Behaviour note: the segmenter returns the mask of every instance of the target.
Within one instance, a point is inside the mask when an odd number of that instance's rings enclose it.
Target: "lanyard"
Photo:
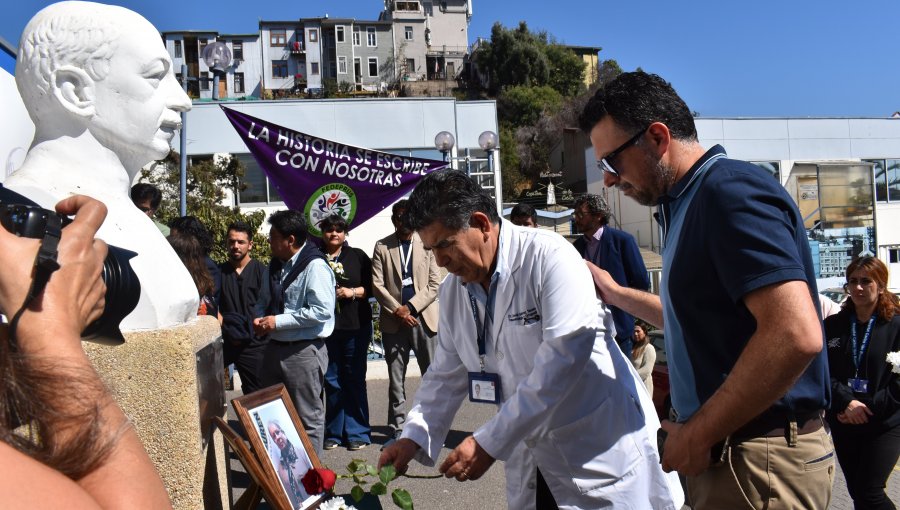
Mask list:
[[[400,243],[399,248],[401,260],[401,271],[404,278],[410,273],[410,265],[412,246],[411,240],[408,248],[405,252],[403,242]]]
[[[476,329],[478,350],[480,361],[481,372],[484,373],[485,369],[486,343],[486,338],[489,309],[493,306],[496,286],[493,280],[490,285],[485,308],[485,319],[479,327],[479,319],[476,300],[474,296],[469,291],[469,297]]]
[[[869,342],[872,328],[877,315],[873,315],[868,322],[864,337],[863,336],[862,344],[857,351],[857,345],[858,347],[855,319],[851,319],[851,344],[854,364],[856,368],[856,375],[858,378],[859,369]]]

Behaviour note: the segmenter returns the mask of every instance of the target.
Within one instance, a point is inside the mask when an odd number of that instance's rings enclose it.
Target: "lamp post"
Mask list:
[[[444,162],[450,161],[449,157],[449,153],[455,145],[455,139],[453,134],[447,131],[441,131],[435,136],[434,143],[436,148],[442,153]]]
[[[493,178],[493,189],[498,210],[502,210],[502,183],[494,161],[494,151],[498,149],[499,138],[495,132],[487,130],[481,133],[478,138],[478,144],[487,154],[489,172],[472,172],[471,163],[486,160],[470,157],[469,148],[465,148],[465,157],[451,157],[450,153],[455,144],[455,139],[452,133],[445,131],[439,132],[435,137],[435,148],[442,153],[445,162],[452,162],[460,160],[465,160],[467,175],[480,181],[482,177],[489,175]]]

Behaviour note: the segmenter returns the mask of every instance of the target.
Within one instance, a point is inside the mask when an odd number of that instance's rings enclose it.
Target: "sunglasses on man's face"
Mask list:
[[[323,232],[328,233],[336,232],[337,233],[344,233],[345,230],[342,228],[335,227],[331,227],[324,230],[323,231]]]
[[[636,134],[624,143],[597,162],[597,166],[601,171],[609,173],[617,177],[622,174],[613,167],[613,162],[620,154],[633,145],[635,145],[646,132],[649,128],[649,126]]]

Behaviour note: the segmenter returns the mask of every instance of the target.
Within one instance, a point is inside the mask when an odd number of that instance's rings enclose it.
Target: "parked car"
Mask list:
[[[847,295],[843,288],[830,288],[820,291],[820,294],[841,305],[847,297]]]
[[[653,393],[652,397],[657,414],[660,420],[669,419],[670,415],[671,405],[669,376],[667,362],[667,356],[664,339],[664,332],[661,330],[654,330],[648,333],[650,340],[650,344],[656,349],[656,362],[652,371],[653,387]]]

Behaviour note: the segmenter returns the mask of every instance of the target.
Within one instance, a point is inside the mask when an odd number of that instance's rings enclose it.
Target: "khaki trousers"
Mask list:
[[[713,465],[700,475],[687,477],[687,502],[693,510],[750,509],[782,510],[826,510],[829,504],[835,469],[835,458],[832,440],[824,426],[817,431],[798,436],[797,445],[791,448],[784,437],[763,437],[746,440],[729,448],[724,462]]]

